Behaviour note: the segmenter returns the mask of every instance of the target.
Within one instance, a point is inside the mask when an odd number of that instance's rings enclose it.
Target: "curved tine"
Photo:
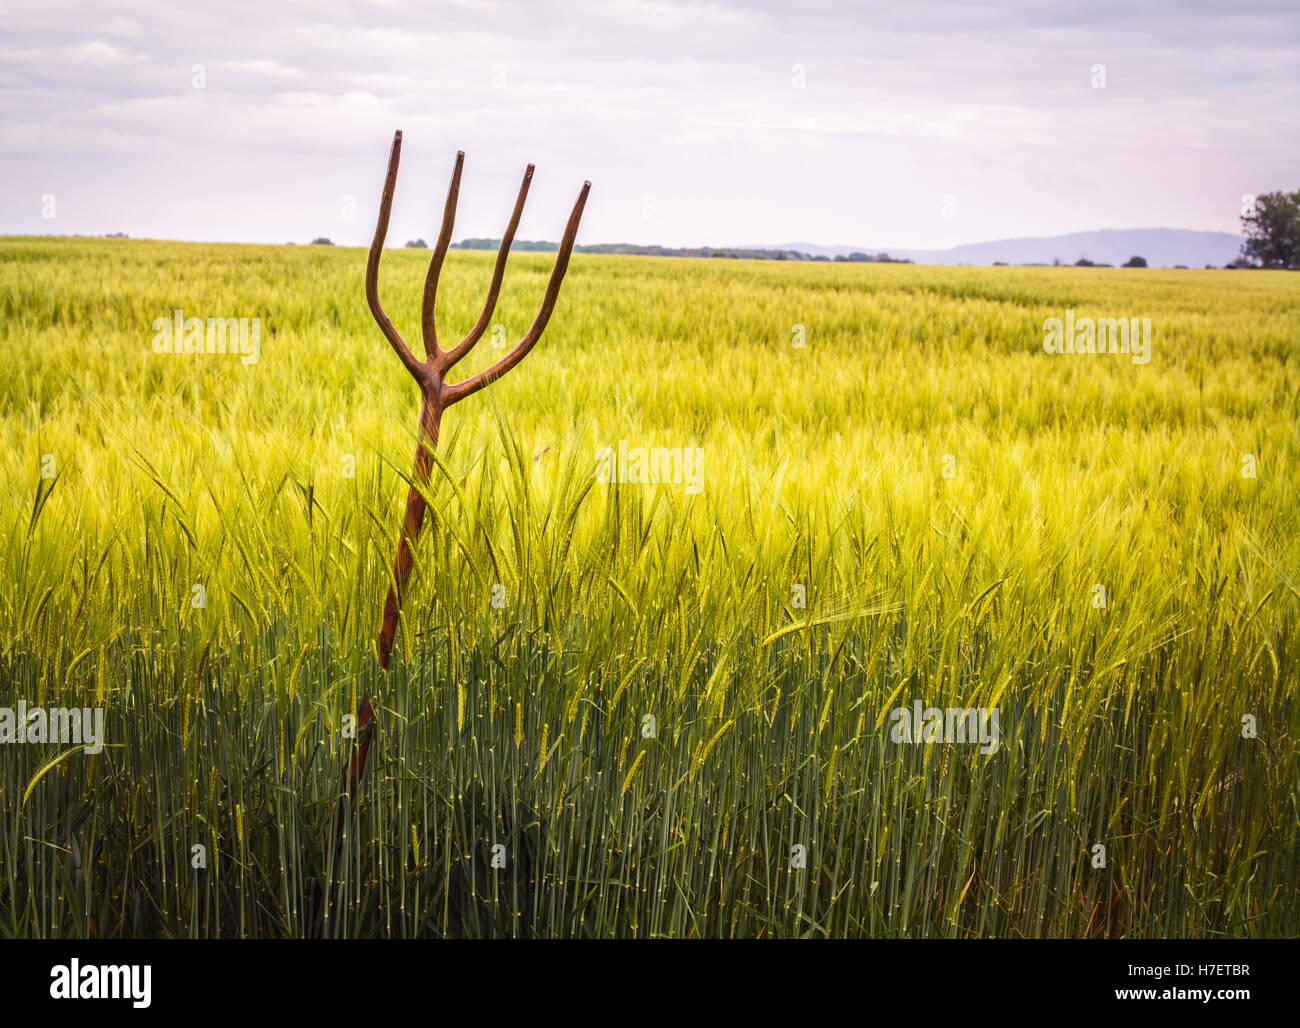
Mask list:
[[[445,388],[445,406],[451,405],[483,388],[513,368],[529,353],[544,331],[554,307],[568,264],[571,252],[590,187],[588,180],[583,185],[566,227],[552,273],[538,313],[526,334],[510,353],[483,371],[461,382]]]
[[[441,269],[453,230],[460,182],[464,159],[464,151],[458,151],[444,211],[441,228],[427,272],[422,305],[422,330],[426,354],[431,357],[438,353],[434,315],[436,292]]]
[[[377,286],[379,263],[388,228],[400,156],[402,134],[399,129],[394,136],[380,207],[376,231],[368,255],[365,278],[365,289],[367,301],[373,316],[405,367],[417,381],[421,381],[420,365],[404,342],[380,304]]]
[[[534,165],[530,163],[525,172],[512,215],[499,249],[489,290],[483,309],[475,325],[463,340],[447,353],[443,365],[444,371],[451,368],[470,352],[482,336],[495,309],[504,275],[505,265],[523,210],[534,170]]]

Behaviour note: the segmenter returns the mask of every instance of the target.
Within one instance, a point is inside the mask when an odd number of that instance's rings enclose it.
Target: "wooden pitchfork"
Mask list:
[[[398,625],[400,609],[412,569],[411,547],[421,531],[427,503],[419,487],[429,481],[442,416],[445,409],[480,390],[519,364],[539,340],[554,309],[591,183],[584,182],[564,232],[557,258],[538,312],[528,331],[510,352],[483,371],[455,384],[445,382],[446,374],[472,350],[485,331],[496,306],[508,254],[517,228],[534,170],[532,163],[526,168],[512,216],[501,241],[484,307],[475,325],[455,347],[445,350],[437,345],[434,311],[438,280],[453,230],[464,152],[458,152],[445,206],[441,230],[432,254],[424,286],[421,322],[426,358],[423,362],[416,359],[382,308],[377,289],[379,262],[387,231],[399,163],[402,133],[397,131],[393,141],[375,235],[370,248],[365,279],[367,301],[376,322],[421,391],[421,406],[412,486],[409,492],[390,585],[386,596],[378,646],[381,667],[387,670]]]
[[[366,298],[375,320],[422,393],[413,475],[378,638],[379,664],[387,671],[399,621],[399,614],[413,566],[412,548],[422,528],[427,504],[421,489],[429,482],[442,415],[447,408],[483,388],[519,364],[541,338],[557,301],[591,183],[584,182],[563,234],[555,264],[536,317],[516,347],[482,372],[454,384],[446,382],[446,374],[472,350],[487,328],[497,302],[507,257],[521,216],[535,166],[528,164],[509,224],[501,241],[484,307],[475,325],[455,347],[445,350],[437,345],[434,313],[437,284],[453,230],[464,152],[457,153],[440,231],[427,272],[423,294],[421,323],[426,359],[420,362],[412,353],[381,306],[378,295],[378,269],[390,218],[403,134],[397,130],[393,140],[374,238],[369,249],[365,279]],[[336,815],[334,845],[336,858],[341,847],[344,825],[365,770],[373,734],[373,711],[368,697],[362,698],[357,717],[358,733],[344,778]],[[320,894],[318,883],[314,908],[319,909]]]

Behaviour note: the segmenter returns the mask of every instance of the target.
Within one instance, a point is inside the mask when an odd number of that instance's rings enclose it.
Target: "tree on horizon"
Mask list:
[[[1240,256],[1265,268],[1300,269],[1300,191],[1289,193],[1278,191],[1259,195],[1243,212],[1241,219],[1246,240],[1242,247]]]

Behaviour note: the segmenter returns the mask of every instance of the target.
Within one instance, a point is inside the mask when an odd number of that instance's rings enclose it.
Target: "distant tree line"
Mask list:
[[[624,243],[576,245],[573,251],[581,253],[600,254],[737,259],[857,262],[913,263],[909,260],[893,258],[883,252],[874,256],[858,252],[832,258],[824,255],[812,255],[798,251],[754,248],[712,247],[681,248]],[[470,238],[450,245],[452,249],[473,250],[497,250],[501,242],[500,238]],[[526,252],[556,252],[558,244],[550,241],[516,240],[511,249]]]
[[[1289,193],[1277,191],[1246,199],[1241,217],[1245,239],[1240,256],[1224,267],[1230,268],[1263,268],[1300,269],[1300,191]],[[872,255],[859,251],[832,257],[791,250],[753,248],[713,247],[680,248],[623,243],[574,246],[578,253],[709,258],[869,263],[913,263],[910,259],[893,257],[883,252]],[[469,238],[452,244],[450,248],[464,250],[498,250],[500,238]],[[512,249],[524,252],[554,252],[558,250],[557,242],[539,240],[515,240]],[[1149,263],[1143,256],[1134,255],[1121,266],[1127,268],[1147,268]],[[1074,267],[1113,267],[1081,256]],[[428,249],[425,240],[419,237],[404,244],[409,248]],[[317,245],[333,245],[328,238],[320,237],[311,241]],[[1051,265],[1064,266],[1061,258],[1054,258]]]

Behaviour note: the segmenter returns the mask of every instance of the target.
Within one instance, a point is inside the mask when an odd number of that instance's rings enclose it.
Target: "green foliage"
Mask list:
[[[1266,268],[1300,269],[1300,191],[1289,193],[1279,191],[1264,194],[1256,197],[1253,209],[1242,215],[1243,230],[1247,237],[1242,249],[1242,256],[1249,261],[1253,261]]]

